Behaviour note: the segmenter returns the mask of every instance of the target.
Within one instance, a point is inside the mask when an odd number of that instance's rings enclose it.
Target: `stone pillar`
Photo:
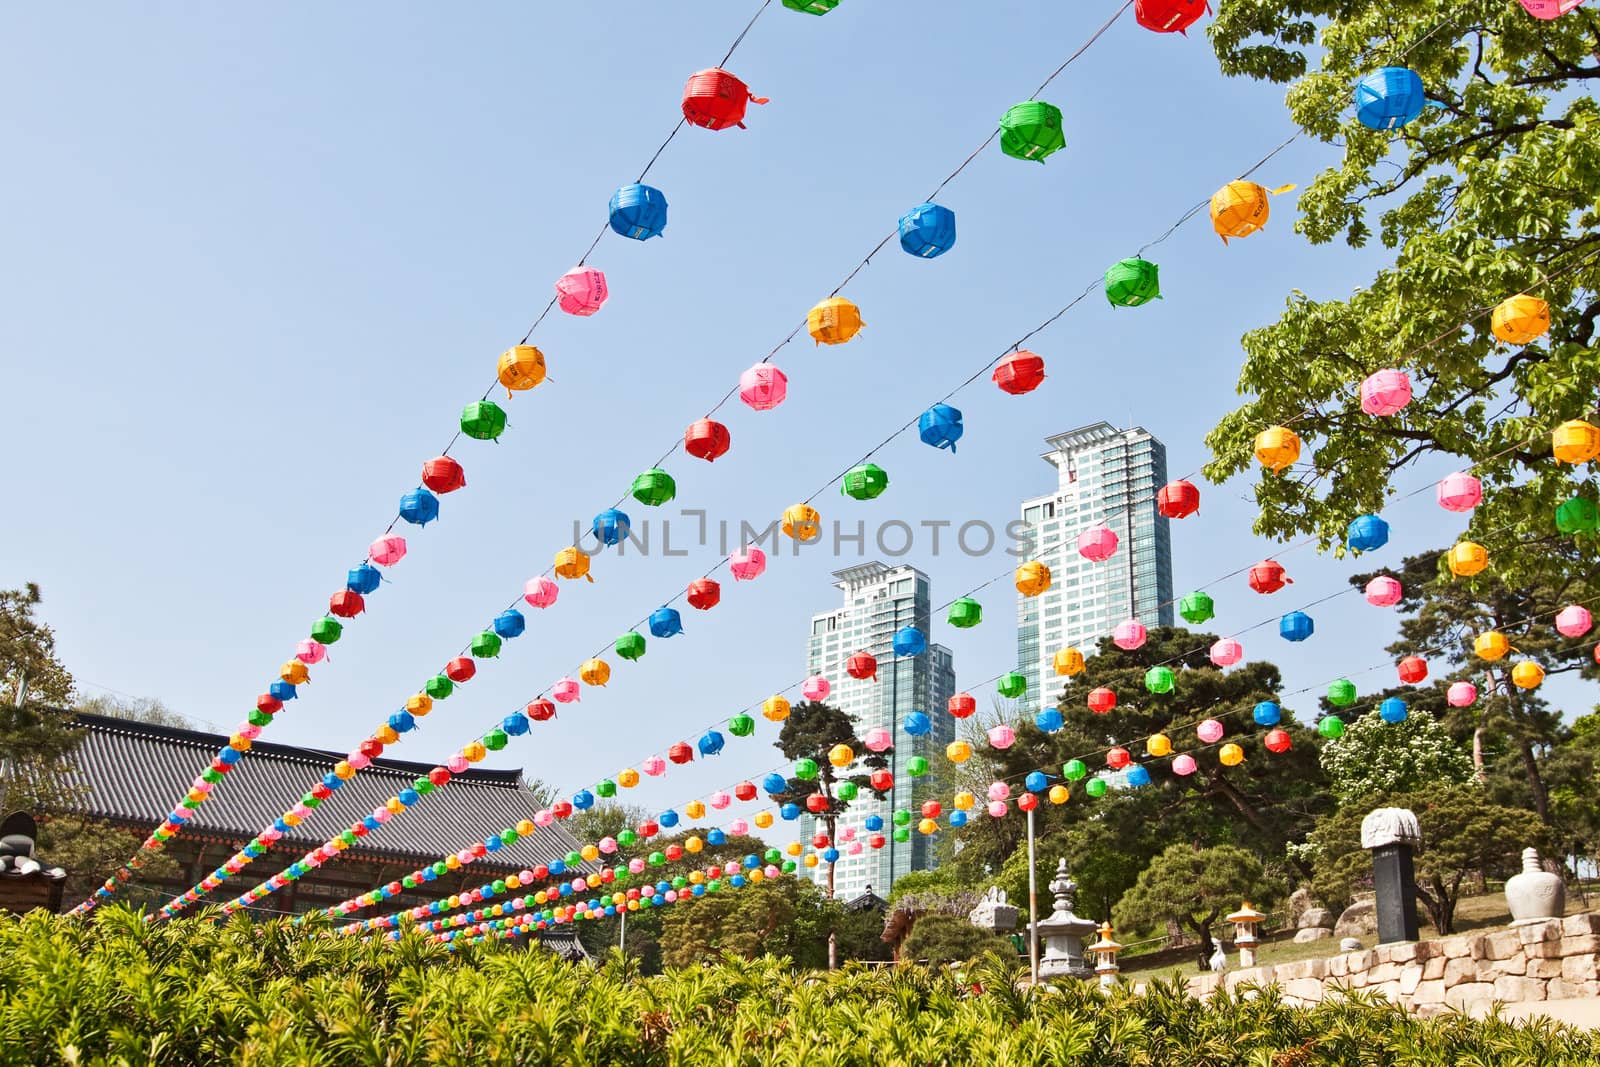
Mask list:
[[[1418,940],[1419,932],[1415,901],[1414,851],[1422,846],[1420,827],[1414,813],[1406,809],[1382,808],[1369,813],[1363,820],[1361,832],[1363,848],[1371,852],[1373,857],[1379,944]]]

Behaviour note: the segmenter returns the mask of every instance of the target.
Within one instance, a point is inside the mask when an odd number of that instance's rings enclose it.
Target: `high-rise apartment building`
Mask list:
[[[892,651],[892,635],[902,627],[912,626],[930,635],[931,606],[928,576],[914,567],[870,562],[834,572],[835,586],[844,594],[842,607],[813,617],[807,657],[807,672],[828,678],[833,688],[827,702],[856,717],[857,737],[876,726],[890,731],[895,746],[888,755],[895,780],[893,790],[881,802],[863,788],[838,826],[860,827],[869,814],[881,815],[889,842],[881,849],[864,848],[859,855],[842,854],[834,870],[836,897],[849,900],[869,886],[885,897],[896,878],[909,871],[930,869],[937,865],[930,839],[913,831],[908,842],[893,841],[892,814],[897,807],[915,811],[926,798],[940,796],[945,746],[955,738],[955,721],[946,708],[956,689],[950,649],[931,642],[925,652],[915,657],[895,657]],[[878,658],[878,680],[851,678],[845,671],[846,660],[856,651],[866,651]],[[907,735],[901,725],[912,710],[925,711],[932,723],[932,731],[921,736]],[[912,756],[923,756],[932,768],[926,776],[912,777],[904,768]],[[812,870],[817,882],[826,884],[826,864]],[[869,836],[858,829],[858,840]]]
[[[1055,469],[1058,482],[1051,493],[1022,502],[1021,515],[1034,544],[1028,558],[1042,560],[1051,569],[1052,587],[1039,596],[1018,599],[1018,669],[1027,676],[1029,699],[1052,704],[1061,692],[1052,662],[1057,650],[1074,644],[1086,655],[1093,654],[1099,641],[1124,619],[1136,619],[1151,627],[1174,624],[1170,521],[1156,511],[1156,495],[1167,480],[1166,447],[1143,428],[1120,430],[1101,422],[1047,438],[1050,449],[1041,457]],[[1078,533],[1099,524],[1114,530],[1120,542],[1115,554],[1106,562],[1094,563],[1077,554]]]

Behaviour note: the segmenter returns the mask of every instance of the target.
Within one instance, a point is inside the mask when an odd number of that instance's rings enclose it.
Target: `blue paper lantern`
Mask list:
[[[1352,551],[1363,552],[1375,550],[1384,546],[1389,538],[1389,526],[1387,522],[1376,515],[1369,514],[1357,517],[1347,527],[1347,545]]]
[[[641,241],[662,235],[667,221],[667,202],[660,190],[642,184],[634,183],[618,188],[609,202],[609,224],[612,230],[622,236]]]
[[[1126,784],[1131,787],[1141,787],[1149,785],[1151,781],[1150,773],[1143,765],[1132,765],[1126,773]]]
[[[1358,122],[1371,129],[1382,130],[1398,128],[1418,118],[1427,103],[1421,76],[1416,72],[1404,67],[1389,66],[1359,79],[1354,90],[1354,102]]]
[[[786,792],[788,785],[787,780],[783,775],[773,771],[763,778],[762,789],[770,795],[777,795]]]
[[[548,867],[550,875],[558,877],[565,872],[566,868],[565,862],[561,860],[555,860],[550,863]],[[570,884],[564,884],[562,888],[564,892],[563,895],[570,894]]]
[[[661,812],[657,820],[659,824],[662,828],[672,828],[678,825],[680,819],[678,813],[672,809],[668,809]]]
[[[1035,714],[1035,726],[1043,732],[1050,733],[1058,731],[1063,728],[1064,720],[1060,711],[1055,708],[1046,708]]]
[[[518,711],[507,716],[502,720],[501,729],[510,736],[520,736],[526,734],[530,727],[530,721],[525,713]]]
[[[1282,616],[1280,620],[1280,636],[1291,642],[1302,642],[1314,634],[1314,622],[1310,616],[1301,611],[1293,611]]]
[[[242,752],[229,746],[225,746],[219,749],[218,756],[219,761],[225,764],[232,764],[237,762],[242,756]]]
[[[706,840],[708,845],[715,847],[719,847],[726,844],[727,837],[725,832],[721,828],[711,827],[706,834]]]
[[[381,572],[374,566],[365,563],[348,571],[346,588],[364,596],[377,590],[381,583]]]
[[[953,828],[960,828],[965,826],[968,820],[967,812],[958,809],[950,813],[948,817],[949,824]]]
[[[582,789],[573,794],[571,800],[572,806],[578,810],[588,810],[595,804],[595,797],[593,793],[586,789]]]
[[[652,635],[658,638],[669,638],[683,632],[680,613],[676,610],[668,607],[662,607],[653,612],[649,617],[648,622],[649,629]]]
[[[1255,705],[1253,712],[1254,723],[1261,726],[1275,726],[1281,721],[1281,708],[1276,702],[1264,701]]]
[[[344,785],[344,780],[339,778],[334,772],[329,772],[323,776],[322,782],[324,786],[331,790],[336,790]]]
[[[629,536],[631,521],[625,512],[615,508],[608,508],[595,516],[592,522],[592,532],[597,540],[607,546],[617,546]]]
[[[405,733],[411,731],[415,726],[415,719],[409,712],[402,710],[391,715],[387,720],[389,727],[399,733]]]
[[[926,444],[938,448],[947,448],[954,453],[956,442],[960,440],[964,432],[961,411],[949,405],[940,403],[933,405],[921,414],[918,421],[920,439]]]
[[[521,612],[515,609],[507,609],[496,616],[492,623],[492,628],[496,635],[504,639],[512,639],[518,637],[525,631],[526,621]]]
[[[823,861],[829,864],[835,863],[838,859],[840,854],[837,848],[830,846],[823,851],[822,856]]]
[[[1049,783],[1046,775],[1038,771],[1032,771],[1025,777],[1024,786],[1027,791],[1034,793],[1042,792],[1047,788]]]
[[[400,518],[409,523],[423,526],[439,517],[439,503],[437,497],[428,490],[419,488],[409,491],[402,496],[399,511]]]
[[[297,694],[296,687],[286,681],[278,680],[272,682],[268,688],[269,695],[280,701],[288,701],[296,698]]]
[[[955,213],[948,208],[934,203],[923,203],[914,208],[899,220],[900,245],[909,254],[923,258],[936,258],[952,248],[956,239]]]
[[[711,756],[720,753],[725,743],[724,737],[718,730],[710,729],[698,739],[698,749],[703,756]]]
[[[912,736],[920,736],[928,734],[931,729],[931,721],[925,713],[918,711],[908,713],[902,725],[903,731]]]
[[[497,836],[492,835],[484,839],[483,844],[487,852],[496,852],[501,850],[503,844]],[[492,885],[484,888],[484,895],[487,897],[492,896],[497,892]]]
[[[894,654],[898,656],[914,657],[924,652],[927,646],[926,639],[919,630],[911,626],[906,626],[897,631],[894,635],[892,643]]]
[[[792,821],[798,818],[800,813],[799,807],[793,803],[785,803],[780,809],[780,816],[785,820]]]
[[[1382,702],[1379,709],[1380,716],[1384,722],[1392,724],[1403,722],[1408,718],[1408,707],[1405,701],[1397,697],[1389,697]]]
[[[864,828],[869,832],[879,832],[883,829],[884,821],[881,815],[875,814],[869,814],[864,820]]]

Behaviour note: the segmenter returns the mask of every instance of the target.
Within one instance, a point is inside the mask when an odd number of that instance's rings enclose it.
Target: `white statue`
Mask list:
[[[1227,957],[1221,942],[1217,941],[1215,945],[1215,949],[1209,960],[1209,968],[1214,973],[1221,974],[1227,970]]]
[[[1418,819],[1411,810],[1398,808],[1379,808],[1371,812],[1363,819],[1361,827],[1361,846],[1365,851],[1395,844],[1403,844],[1418,848],[1422,846],[1422,836]]]

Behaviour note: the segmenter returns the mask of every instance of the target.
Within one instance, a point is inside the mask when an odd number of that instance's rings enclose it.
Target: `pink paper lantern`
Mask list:
[[[840,834],[840,840],[846,842],[855,840],[857,833],[857,829],[852,826],[848,826],[841,829]]]
[[[238,728],[235,732],[247,740],[253,740],[260,736],[262,728],[252,723],[248,723]]]
[[[995,781],[988,787],[987,794],[988,798],[992,801],[1003,801],[1009,798],[1011,794],[1011,790],[1008,784],[1002,781]]]
[[[373,809],[371,815],[377,822],[382,823],[387,822],[391,814],[386,807],[378,807]],[[300,813],[296,812],[297,816]]]
[[[614,837],[608,836],[601,839],[597,842],[597,847],[601,853],[609,855],[615,853],[618,847],[618,843]],[[528,881],[532,881],[531,876]]]
[[[1439,505],[1449,511],[1461,513],[1472,511],[1482,499],[1483,492],[1481,481],[1476,477],[1464,472],[1457,472],[1446,476],[1438,484],[1436,492]]]
[[[708,799],[711,807],[718,810],[726,809],[730,804],[732,799],[730,794],[725,791],[719,790],[712,793]]]
[[[1447,690],[1447,702],[1454,707],[1468,707],[1476,702],[1478,694],[1477,688],[1471,682],[1459,681],[1450,685]]]
[[[551,691],[552,699],[559,703],[579,702],[580,698],[580,686],[577,681],[569,677],[563,677],[553,684]]]
[[[375,564],[386,567],[391,566],[403,559],[407,552],[407,544],[404,537],[396,534],[386,534],[373,541],[369,547],[369,559]]]
[[[589,316],[598,311],[608,297],[608,287],[603,272],[588,266],[580,266],[569,270],[556,281],[555,288],[559,305],[564,312],[580,316]]]
[[[1372,579],[1365,587],[1365,597],[1369,604],[1380,607],[1389,607],[1398,603],[1403,597],[1403,587],[1397,579],[1386,575],[1381,575]]]
[[[643,859],[636,857],[629,861],[628,865],[628,869],[631,874],[639,874],[643,872],[645,868],[645,863]]]
[[[640,768],[646,775],[654,777],[659,776],[666,770],[666,762],[664,758],[658,755],[651,755],[641,762]]]
[[[747,545],[742,548],[730,558],[730,570],[736,580],[752,580],[764,573],[767,563],[766,553],[757,546]]]
[[[453,774],[459,774],[465,772],[470,766],[470,761],[463,755],[459,753],[453,755],[447,760],[446,765],[447,769]]]
[[[761,363],[751,367],[741,374],[739,381],[739,397],[746,405],[757,411],[773,410],[784,401],[787,391],[787,377],[775,364]]]
[[[1148,636],[1147,626],[1136,620],[1126,620],[1115,627],[1113,633],[1113,641],[1120,648],[1127,650],[1136,650],[1145,644]]]
[[[1360,387],[1361,406],[1364,413],[1376,416],[1392,416],[1405,408],[1412,399],[1412,382],[1405,372],[1395,369],[1382,369],[1364,379]]]
[[[282,838],[283,833],[275,829],[264,831],[258,836],[265,843],[274,843]]]
[[[781,873],[780,869],[775,865],[769,864],[764,869],[764,876],[769,879],[774,879],[779,877]]]
[[[546,608],[553,605],[556,601],[559,593],[559,586],[551,579],[542,575],[531,579],[526,583],[524,593],[524,600],[533,607],[540,608]]]
[[[1215,666],[1226,667],[1238,663],[1243,658],[1244,652],[1241,644],[1232,638],[1223,638],[1214,643],[1209,650],[1209,657]]]
[[[887,729],[874,727],[867,730],[863,737],[864,744],[871,752],[883,752],[892,746],[892,736]]]
[[[555,818],[553,812],[548,809],[540,809],[533,815],[533,820],[538,827],[545,828],[553,825]]]
[[[1534,18],[1546,21],[1553,20],[1581,6],[1584,0],[1519,0],[1523,8]]]
[[[1567,637],[1581,637],[1593,627],[1593,619],[1589,610],[1577,604],[1564,607],[1555,617],[1555,625],[1558,632]]]
[[[1008,749],[1014,742],[1016,737],[1014,729],[1009,725],[1003,723],[990,728],[988,732],[989,745],[996,749]]]
[[[1197,769],[1197,763],[1191,755],[1181,754],[1173,759],[1171,767],[1174,774],[1180,776],[1187,776],[1193,774]]]
[[[1119,543],[1116,533],[1108,527],[1101,525],[1086,530],[1079,534],[1077,540],[1077,550],[1081,556],[1094,562],[1102,562],[1110,558],[1115,552]]]
[[[296,648],[296,659],[308,665],[313,665],[322,661],[326,655],[326,646],[316,640],[308,638],[298,641]]]
[[[851,842],[846,851],[849,856],[857,856],[862,854],[864,850],[863,842],[858,841]]]
[[[827,699],[831,691],[831,684],[827,678],[821,675],[815,675],[808,678],[802,683],[801,690],[802,695],[809,701],[815,701],[819,702]]]
[[[1215,719],[1208,719],[1200,723],[1196,731],[1199,739],[1204,743],[1210,744],[1219,741],[1224,735],[1225,730],[1221,722]]]
[[[676,890],[669,889],[664,895],[664,899],[668,904],[673,903],[677,900],[678,895]]]
[[[736,835],[745,835],[749,833],[749,823],[745,820],[741,818],[736,818],[729,823],[729,832]]]
[[[1005,800],[992,800],[987,806],[987,813],[994,818],[1000,818],[1006,815],[1008,808],[1007,804]]]
[[[347,755],[346,760],[352,767],[359,771],[367,768],[370,764],[370,758],[358,750],[352,752]]]

